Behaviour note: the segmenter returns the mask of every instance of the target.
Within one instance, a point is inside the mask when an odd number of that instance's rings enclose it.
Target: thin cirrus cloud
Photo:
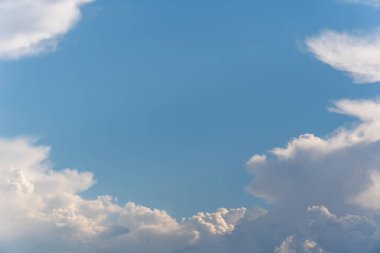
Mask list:
[[[24,57],[38,54],[54,50],[56,48],[59,38],[70,30],[75,24],[81,16],[80,7],[92,1],[93,0],[53,0],[55,1],[39,0],[28,1],[24,0],[0,0],[0,59],[17,59]]]
[[[362,4],[364,4],[376,7],[380,7],[380,1],[378,0],[342,0],[349,3]]]

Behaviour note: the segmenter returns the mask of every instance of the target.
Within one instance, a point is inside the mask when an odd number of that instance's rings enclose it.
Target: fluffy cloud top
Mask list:
[[[80,194],[94,184],[92,173],[67,169],[55,171],[48,160],[49,148],[36,145],[30,140],[21,138],[11,139],[0,139],[0,170],[2,175],[0,182],[0,252],[32,253],[55,252],[99,253],[114,252],[118,253],[179,252],[203,253],[210,252],[228,253],[232,252],[245,253],[251,252],[264,253],[321,253],[360,252],[367,253],[378,252],[380,238],[378,212],[380,208],[378,203],[380,182],[380,100],[342,100],[335,103],[332,111],[356,117],[361,121],[351,126],[339,129],[327,137],[321,138],[308,133],[290,141],[287,146],[275,148],[267,155],[254,155],[248,162],[249,170],[255,176],[248,188],[251,193],[272,203],[269,211],[258,208],[219,209],[214,213],[201,212],[189,218],[177,220],[164,211],[145,207],[130,202],[122,206],[109,196],[100,196],[93,200],[84,199]]]
[[[231,233],[236,225],[244,218],[247,209],[221,209],[214,213],[200,213],[188,219],[178,221],[164,211],[140,206],[130,202],[121,207],[111,196],[100,196],[94,200],[87,200],[78,195],[93,185],[94,181],[92,173],[67,169],[56,171],[52,169],[48,160],[49,148],[35,145],[33,141],[23,138],[14,139],[0,139],[0,208],[0,252],[78,252],[82,253],[107,252],[173,252],[201,245],[205,241],[216,241],[219,237]]]
[[[265,199],[273,204],[273,210],[263,217],[248,224],[242,224],[233,232],[241,236],[247,232],[251,233],[251,248],[262,248],[261,252],[270,252],[274,249],[276,253],[303,252],[377,252],[380,248],[377,242],[379,238],[378,229],[380,225],[378,217],[380,190],[380,109],[380,100],[343,100],[336,102],[331,111],[357,117],[361,122],[339,129],[324,139],[311,134],[305,134],[290,141],[286,147],[273,148],[268,155],[255,155],[248,162],[250,172],[255,176],[248,189],[254,195]],[[260,238],[271,233],[273,240],[264,245],[252,238]],[[256,232],[253,228],[258,226],[270,228],[265,231]],[[248,240],[242,244],[249,244]]]
[[[0,58],[5,59],[16,59],[25,56],[33,55],[47,51],[55,50],[59,37],[70,30],[80,17],[80,6],[93,0],[35,0],[31,1],[27,0],[0,0]]]
[[[308,133],[292,140],[284,147],[274,148],[266,155],[254,155],[248,162],[249,170],[254,177],[247,189],[255,196],[262,198],[271,204],[269,211],[259,208],[218,209],[215,213],[200,212],[189,218],[177,220],[163,210],[153,209],[129,202],[122,206],[110,196],[100,196],[92,200],[84,198],[80,195],[95,183],[93,174],[72,169],[54,170],[48,160],[49,148],[37,145],[31,140],[23,138],[0,139],[0,252],[27,253],[110,253],[177,253],[181,252],[196,253],[216,252],[221,253],[269,253],[375,253],[380,251],[380,221],[379,217],[380,177],[380,99],[368,100],[339,100],[330,111],[358,118],[359,122],[348,127],[341,128],[324,138]],[[91,1],[87,0],[0,0],[0,58],[18,58],[54,49],[58,38],[69,30],[80,17],[80,6]],[[380,56],[380,33],[359,35],[327,31],[307,40],[308,47],[319,59],[337,69],[349,72],[357,82],[380,82],[380,65],[377,61]],[[378,6],[378,1],[355,1]]]
[[[352,202],[366,208],[378,209],[378,205],[374,202],[376,190],[379,183],[380,159],[377,155],[380,149],[380,113],[380,100],[362,101],[340,100],[332,110],[341,113],[359,118],[363,122],[348,129],[344,128],[338,130],[327,138],[320,138],[311,134],[305,134],[289,142],[286,147],[274,148],[270,154],[276,158],[268,160],[265,156],[254,155],[248,163],[250,167],[250,171],[256,176],[249,189],[255,196],[261,196],[269,201],[276,202],[286,205],[300,205],[304,208],[316,204],[326,205],[342,211],[349,209]],[[338,184],[340,189],[335,189]]]

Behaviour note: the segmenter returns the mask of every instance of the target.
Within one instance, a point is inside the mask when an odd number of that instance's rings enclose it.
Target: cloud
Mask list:
[[[368,32],[361,31],[351,32],[338,32],[330,30],[326,30],[315,36],[308,37],[305,41],[308,49],[313,54],[321,61],[336,69],[348,73],[356,83],[374,83],[380,81],[380,64],[378,60],[380,56],[380,29],[376,29]],[[380,7],[380,0],[342,0],[342,2],[369,5],[375,7]]]
[[[318,137],[312,134],[304,134],[292,140],[284,147],[276,147],[264,155],[254,155],[247,163],[250,171],[254,177],[248,188],[249,192],[270,202],[273,207],[269,213],[251,222],[242,223],[234,229],[233,235],[240,238],[241,245],[246,245],[240,252],[248,252],[248,248],[255,249],[259,252],[275,252],[279,253],[302,252],[328,252],[333,253],[346,252],[376,252],[380,249],[378,229],[380,225],[378,214],[380,207],[378,203],[380,184],[380,113],[380,100],[376,99],[368,100],[345,100],[336,101],[330,111],[351,116],[360,120],[356,123],[340,128],[324,138]],[[267,236],[271,236],[271,240],[263,241]]]
[[[213,213],[201,212],[191,217],[178,220],[163,210],[146,207],[130,202],[121,205],[112,196],[99,196],[94,199],[86,199],[80,195],[96,183],[92,173],[70,169],[54,170],[49,159],[49,147],[39,145],[29,138],[0,139],[0,252],[26,253],[110,253],[206,253],[210,252],[227,253],[269,252],[278,253],[374,253],[380,250],[379,218],[380,177],[380,99],[364,100],[351,100],[345,99],[336,102],[329,111],[357,118],[359,122],[338,129],[326,137],[320,137],[307,133],[293,139],[284,147],[277,147],[265,154],[255,154],[247,163],[253,178],[247,189],[252,195],[262,198],[270,204],[268,210],[259,207],[230,209],[220,208]],[[1,59],[15,59],[54,50],[60,37],[71,29],[80,16],[80,6],[91,1],[88,0],[37,0],[33,1],[17,0],[0,0],[0,54]],[[380,56],[380,32],[364,34],[340,33],[326,31],[317,36],[308,38],[306,42],[309,48],[319,59],[337,69],[350,73],[356,82],[380,82],[380,65],[377,61]],[[360,1],[367,4],[377,5],[377,1]]]
[[[235,227],[245,216],[247,209],[241,208],[228,210],[223,208],[218,210],[214,213],[199,213],[190,218],[178,221],[163,210],[152,209],[129,202],[124,205],[119,205],[111,196],[100,196],[93,200],[85,199],[79,195],[96,183],[91,172],[81,172],[71,169],[53,170],[48,158],[50,148],[37,145],[32,140],[25,138],[15,138],[13,139],[0,139],[0,214],[0,252],[76,252],[80,253],[117,252],[173,252],[194,247],[199,247],[204,243],[215,242],[225,235],[232,233]],[[254,218],[258,217],[263,211],[257,210],[248,212],[257,214]]]
[[[93,174],[72,169],[54,170],[48,159],[50,148],[38,145],[32,140],[25,138],[0,139],[0,241],[0,252],[33,253],[55,252],[96,253],[114,252],[119,253],[155,253],[178,252],[201,253],[211,252],[228,253],[232,252],[245,253],[251,252],[264,253],[352,253],[356,252],[371,253],[380,250],[378,229],[380,225],[378,214],[380,207],[378,203],[380,178],[380,100],[338,100],[330,111],[358,118],[358,122],[335,131],[324,139],[311,134],[304,134],[292,140],[284,147],[274,148],[266,155],[254,155],[248,162],[249,170],[254,176],[248,188],[251,193],[272,203],[268,211],[259,207],[253,208],[219,209],[213,213],[201,212],[191,217],[178,220],[163,210],[149,208],[130,202],[121,205],[110,196],[100,196],[92,200],[81,197],[81,193],[90,188],[95,182]]]
[[[310,37],[306,39],[306,44],[310,52],[311,52],[320,60],[336,69],[349,73],[356,83],[372,83],[380,81],[380,63],[378,60],[380,56],[380,31],[378,30],[367,33],[341,33],[327,30],[314,37]]]
[[[294,253],[301,252],[306,253],[347,252],[372,252],[373,249],[369,246],[372,244],[371,240],[374,233],[375,229],[366,218],[353,215],[349,215],[342,217],[338,217],[332,213],[324,206],[312,206],[307,209],[310,215],[307,231],[303,231],[303,233],[293,234],[289,236],[278,245],[275,249],[275,253]]]
[[[265,156],[254,156],[249,161],[250,170],[256,178],[251,184],[249,189],[254,195],[263,197],[269,201],[286,205],[298,205],[304,208],[319,203],[342,211],[350,209],[353,200],[363,208],[377,208],[377,204],[366,200],[375,193],[379,177],[377,173],[380,169],[380,160],[379,156],[380,148],[380,100],[342,100],[335,103],[335,107],[330,110],[359,118],[362,122],[349,128],[341,128],[326,138],[321,138],[311,134],[305,134],[290,141],[287,146],[272,149],[270,153],[276,159],[269,159]],[[363,189],[363,185],[372,186],[367,189]],[[339,190],[335,186],[339,184]]]
[[[54,50],[56,48],[59,38],[70,30],[80,18],[80,7],[92,1],[93,0],[35,0],[31,1],[23,0],[0,0],[0,59],[17,59],[22,57],[34,55]]]

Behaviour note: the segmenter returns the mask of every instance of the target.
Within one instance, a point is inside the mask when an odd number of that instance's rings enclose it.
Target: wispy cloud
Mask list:
[[[380,7],[380,1],[378,0],[342,0],[349,3],[364,4],[376,7]]]
[[[43,52],[50,51],[55,49],[59,38],[70,30],[81,16],[80,7],[84,4],[91,2],[93,0],[56,0],[52,1],[40,0],[27,1],[23,0],[0,0],[0,58],[5,59],[17,59],[26,56],[35,55]]]
[[[360,83],[372,83],[380,81],[380,30],[367,33],[342,33],[331,31],[325,31],[316,36],[307,38],[306,43],[310,51],[320,60],[336,69],[344,71],[351,75],[355,82]]]
[[[334,68],[348,73],[356,83],[374,83],[380,81],[380,65],[379,61],[380,53],[380,29],[366,32],[338,32],[330,30],[326,30],[315,36],[308,37],[306,40],[306,44],[310,52],[312,52],[318,59]],[[376,7],[380,7],[380,0],[341,0],[347,3],[364,4]]]

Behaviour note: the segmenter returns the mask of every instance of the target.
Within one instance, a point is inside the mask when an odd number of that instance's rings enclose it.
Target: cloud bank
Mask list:
[[[233,252],[244,253],[253,252],[296,253],[327,252],[331,253],[352,252],[374,253],[380,251],[379,220],[380,176],[380,100],[338,100],[330,111],[358,118],[360,122],[337,130],[324,139],[311,134],[305,134],[292,140],[284,147],[274,148],[266,155],[254,155],[247,163],[253,179],[247,189],[255,196],[263,198],[272,205],[269,209],[255,208],[220,209],[213,213],[200,212],[191,217],[178,220],[163,210],[153,209],[129,202],[122,206],[110,196],[100,196],[92,200],[83,198],[80,194],[95,183],[93,174],[70,169],[54,170],[48,159],[49,149],[24,138],[0,139],[0,170],[2,176],[0,180],[0,252],[32,253],[51,252],[104,253],[108,252],[127,253],[148,253],[185,252],[200,253],[213,252],[228,253]]]
[[[163,210],[151,209],[130,202],[122,206],[116,203],[111,196],[100,196],[93,200],[87,200],[78,195],[94,184],[94,179],[92,173],[67,169],[56,171],[52,169],[48,160],[49,147],[37,146],[30,140],[24,138],[0,139],[0,169],[1,173],[0,184],[0,252],[136,252],[171,252],[201,244],[205,237],[209,242],[233,231],[236,224],[244,217],[246,212],[245,208],[228,210],[220,209],[213,213],[199,213],[190,218],[178,222]]]
[[[25,0],[0,0],[0,59],[17,59],[22,57],[34,55],[45,52],[54,50],[56,48],[59,38],[70,30],[79,19],[81,14],[80,9],[81,6],[93,0],[35,0],[31,1]]]

